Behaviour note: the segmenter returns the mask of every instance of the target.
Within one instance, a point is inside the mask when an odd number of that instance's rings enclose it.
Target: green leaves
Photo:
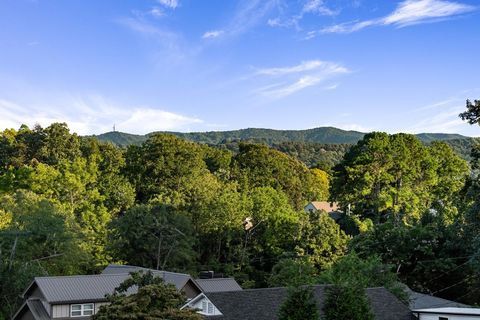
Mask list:
[[[479,124],[480,126],[480,100],[474,100],[473,104],[470,100],[466,100],[466,105],[467,111],[464,112],[459,114],[459,116],[462,120],[466,121],[470,124]]]
[[[468,170],[466,162],[453,153],[452,149],[445,143],[437,142],[428,147],[421,144],[419,140],[412,135],[404,134],[389,135],[385,133],[374,132],[367,135],[345,155],[343,162],[337,166],[332,187],[332,199],[339,201],[344,205],[351,204],[353,211],[365,218],[370,218],[377,223],[384,221],[388,218],[398,221],[413,223],[418,220],[426,210],[439,205],[446,207],[450,210],[455,210],[455,195],[463,186]]]
[[[176,270],[192,270],[196,256],[193,247],[196,241],[193,235],[193,229],[187,217],[182,213],[171,207],[163,205],[138,205],[127,210],[124,215],[114,221],[111,227],[109,237],[110,250],[116,258],[131,264],[155,269]]]

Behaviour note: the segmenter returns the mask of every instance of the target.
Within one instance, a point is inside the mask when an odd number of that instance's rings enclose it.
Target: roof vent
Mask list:
[[[223,278],[223,274],[221,273],[216,273],[213,271],[201,271],[199,275],[199,278],[202,279],[208,279],[219,278]]]

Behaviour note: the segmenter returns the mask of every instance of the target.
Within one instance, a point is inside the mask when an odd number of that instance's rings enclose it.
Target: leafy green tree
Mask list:
[[[156,269],[181,270],[181,271],[190,270],[195,260],[196,255],[194,250],[195,240],[192,227],[187,217],[172,207],[156,204],[158,205],[138,205],[129,209],[121,216],[112,222],[109,234],[109,246],[113,257],[131,264]]]
[[[429,147],[424,146],[414,135],[402,134],[389,135],[385,133],[374,132],[367,135],[347,152],[342,163],[337,166],[331,191],[333,200],[339,201],[344,205],[351,204],[353,211],[365,218],[371,218],[376,224],[390,218],[398,222],[412,223],[419,220],[425,211],[435,206],[453,206],[455,194],[461,187],[465,180],[467,169],[465,162],[455,155],[445,143],[435,143]]]
[[[298,259],[286,258],[281,260],[273,266],[271,274],[268,281],[268,285],[271,287],[293,287],[305,285],[311,285],[315,284],[317,279],[316,270],[312,263],[306,259]]]
[[[470,100],[466,100],[466,105],[467,111],[460,113],[459,117],[463,120],[468,122],[470,124],[479,124],[480,126],[480,100],[474,100],[473,104]]]
[[[271,187],[286,194],[290,202],[294,209],[298,210],[302,209],[306,201],[311,200],[308,195],[311,195],[310,177],[310,173],[307,167],[301,162],[278,151],[272,149],[265,145],[253,144],[240,144],[239,149],[239,153],[234,157],[233,170],[235,177],[244,189],[249,189],[257,187]]]
[[[330,284],[340,284],[348,286],[357,285],[365,289],[371,287],[384,287],[395,295],[404,302],[408,302],[408,297],[404,290],[404,285],[400,283],[398,277],[392,270],[392,266],[383,264],[379,256],[371,256],[364,259],[360,258],[354,251],[340,259],[329,269],[321,273],[318,279],[321,283]]]
[[[312,190],[311,189],[312,195],[312,199],[321,200],[328,200],[329,196],[330,181],[330,177],[328,173],[320,169],[315,168],[310,170],[310,174],[311,172],[310,179],[311,179],[310,183]]]
[[[41,163],[30,169],[31,171],[29,178],[29,189],[47,198],[59,206],[63,208],[65,212],[69,214],[70,221],[75,222],[80,231],[84,240],[82,247],[94,257],[100,265],[108,263],[111,259],[105,251],[107,226],[113,216],[104,205],[104,196],[100,194],[99,190],[96,186],[98,174],[98,168],[95,162],[89,161],[83,158],[77,158],[72,161],[60,160],[56,167]]]
[[[314,265],[319,270],[326,270],[336,261],[346,253],[347,247],[350,237],[345,234],[340,228],[338,224],[323,211],[314,211],[314,212],[303,215],[300,226],[299,236],[297,243],[296,250],[300,257],[304,257]]]
[[[116,320],[127,319],[131,320],[138,319],[181,320],[201,320],[202,316],[198,314],[192,309],[179,310],[186,301],[186,297],[171,284],[164,284],[161,278],[155,277],[150,273],[146,274],[133,274],[131,279],[128,279],[120,285],[115,294],[108,297],[109,303],[108,305],[101,306],[99,312],[92,317],[95,320]],[[138,288],[136,293],[128,295],[124,293],[135,284]]]
[[[42,146],[39,151],[40,157],[39,161],[52,165],[56,164],[61,160],[73,160],[81,155],[80,148],[80,138],[75,133],[71,134],[66,123],[54,123],[43,130],[43,136]]]
[[[293,288],[290,288],[286,300],[282,304],[280,308],[278,316],[279,320],[318,320],[320,319],[318,307],[312,289],[308,287],[297,287]]]
[[[251,202],[250,212],[255,228],[252,232],[252,239],[255,245],[266,254],[278,255],[293,247],[294,234],[297,231],[300,214],[295,211],[289,204],[288,198],[285,194],[270,187],[259,187],[251,190],[248,194],[248,198]]]
[[[91,268],[92,262],[89,256],[81,250],[81,240],[76,235],[75,230],[70,229],[65,214],[46,199],[27,191],[20,191],[12,195],[3,195],[0,199],[0,218],[2,222],[0,229],[0,295],[2,302],[0,306],[0,315],[10,318],[19,306],[21,302],[19,297],[21,293],[30,282],[34,276],[53,274],[61,274],[65,275],[83,273]]]
[[[194,143],[186,141],[169,134],[154,134],[140,147],[134,146],[129,147],[126,154],[126,172],[128,177],[135,187],[137,194],[137,199],[142,202],[146,202],[159,196],[166,202],[177,204],[184,204],[188,199],[187,194],[194,185],[193,181],[200,181],[201,177],[209,171],[203,159],[203,153],[200,147]]]
[[[462,281],[469,272],[468,257],[468,247],[464,245],[461,225],[455,224],[446,225],[441,222],[435,221],[439,218],[432,217],[433,222],[424,221],[425,223],[412,226],[401,226],[388,223],[375,226],[373,230],[361,234],[353,239],[351,246],[362,258],[378,255],[382,262],[392,266],[398,275],[400,280],[414,290],[431,293],[438,292],[444,297],[452,299],[461,295],[465,288],[454,284]],[[444,289],[450,287],[448,290]]]

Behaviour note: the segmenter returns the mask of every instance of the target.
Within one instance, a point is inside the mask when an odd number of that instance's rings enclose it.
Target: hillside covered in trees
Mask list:
[[[96,273],[108,263],[117,262],[195,274],[202,270],[213,270],[236,278],[244,288],[321,283],[356,283],[359,287],[384,286],[404,299],[398,280],[419,291],[469,303],[480,303],[479,280],[479,207],[478,148],[473,150],[471,164],[459,157],[447,143],[437,141],[426,144],[413,135],[377,133],[362,135],[354,145],[319,145],[309,142],[268,141],[271,145],[239,141],[232,147],[194,142],[172,134],[160,133],[152,134],[142,143],[133,143],[124,148],[100,141],[94,137],[81,137],[71,133],[65,124],[55,123],[46,128],[23,126],[17,130],[5,130],[0,135],[0,298],[0,319],[9,317],[18,306],[20,293],[34,276]],[[352,209],[337,222],[321,212],[305,214],[303,207],[311,200],[329,200]],[[332,156],[323,163],[316,158],[322,151]]]
[[[347,131],[331,127],[321,127],[313,129],[299,130],[247,129],[230,131],[182,133],[176,132],[162,132],[172,134],[187,140],[230,150],[237,153],[241,142],[258,143],[265,144],[296,158],[310,167],[318,166],[322,167],[335,165],[341,160],[348,149],[364,137],[365,133],[354,131]],[[436,141],[443,141],[450,145],[463,159],[470,160],[470,151],[477,139],[455,134],[433,133],[422,133],[415,136],[426,145]],[[109,142],[120,147],[127,147],[131,145],[139,145],[146,141],[153,133],[145,135],[138,135],[114,131],[94,136],[102,142]]]

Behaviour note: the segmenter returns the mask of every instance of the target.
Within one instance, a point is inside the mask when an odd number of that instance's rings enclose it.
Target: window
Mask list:
[[[90,304],[75,304],[71,305],[71,317],[89,316],[94,314],[94,304],[92,303],[88,303]]]
[[[214,307],[212,303],[211,302],[203,301],[202,302],[202,312],[205,314],[213,314],[214,312]]]
[[[439,320],[450,320],[446,317],[439,317]]]

